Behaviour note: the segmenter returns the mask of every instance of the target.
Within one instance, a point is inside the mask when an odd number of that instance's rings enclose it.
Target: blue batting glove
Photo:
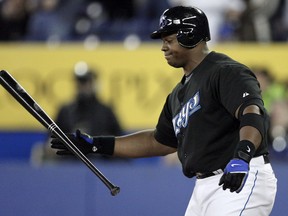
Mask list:
[[[242,189],[243,188],[248,176],[249,170],[249,165],[246,161],[239,159],[232,159],[227,165],[225,169],[224,168],[224,173],[221,178],[219,182],[219,186],[223,184],[223,188],[225,191],[228,187],[230,189],[230,193],[236,191],[236,193],[239,193]]]

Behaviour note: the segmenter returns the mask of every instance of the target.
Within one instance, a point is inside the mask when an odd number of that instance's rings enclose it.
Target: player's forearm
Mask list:
[[[234,158],[238,158],[245,161],[245,162],[249,163],[255,154],[262,141],[263,134],[265,133],[264,123],[264,119],[262,115],[259,107],[255,105],[251,105],[246,107],[243,111],[243,113],[240,113],[239,119],[240,121],[240,132],[239,136],[240,140],[237,146],[234,154]]]
[[[240,141],[243,140],[248,140],[254,144],[256,150],[258,148],[262,140],[262,137],[260,133],[256,128],[249,126],[245,126],[240,129]]]
[[[114,154],[112,155],[119,157],[128,157],[133,158],[144,157],[159,156],[166,155],[172,153],[176,151],[176,149],[163,145],[157,142],[154,137],[154,131],[152,128],[151,130],[147,130],[138,132],[124,136],[118,137],[116,137],[115,142]]]
[[[240,141],[243,140],[248,140],[254,144],[256,150],[258,148],[262,140],[262,138],[261,134],[258,129],[252,126],[247,126],[249,125],[242,127],[240,130]],[[251,113],[253,113],[257,115],[261,115],[259,107],[255,105],[250,105],[244,109],[243,115]]]

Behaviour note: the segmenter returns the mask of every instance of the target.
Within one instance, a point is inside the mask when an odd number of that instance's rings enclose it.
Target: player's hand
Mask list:
[[[236,193],[239,193],[242,189],[243,188],[248,176],[249,170],[249,165],[246,161],[239,159],[232,159],[227,165],[225,169],[224,168],[224,173],[221,178],[219,182],[219,186],[223,184],[223,189],[226,190],[227,188],[230,189],[230,193],[236,191]]]
[[[98,149],[95,143],[94,142],[93,137],[85,133],[83,133],[79,130],[76,130],[76,132],[72,134],[66,134],[67,136],[80,151],[85,155],[89,154],[87,153],[97,152]],[[56,137],[52,135],[51,138],[52,138],[51,143],[51,148],[55,149],[59,149],[58,150],[56,153],[56,154],[61,155],[72,155],[72,154],[59,138],[56,138]]]

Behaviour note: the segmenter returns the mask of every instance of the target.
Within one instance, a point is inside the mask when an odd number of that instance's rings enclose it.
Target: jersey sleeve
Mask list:
[[[157,141],[164,145],[171,146],[169,147],[177,148],[177,138],[176,138],[173,126],[172,120],[172,116],[171,112],[169,108],[169,96],[168,96],[165,103],[161,113],[159,117],[154,136]]]
[[[261,93],[260,86],[255,76],[247,67],[239,65],[231,65],[220,70],[219,76],[218,89],[221,102],[230,114],[234,116],[237,109],[240,105],[245,103],[249,101],[251,105],[252,104],[263,105]]]

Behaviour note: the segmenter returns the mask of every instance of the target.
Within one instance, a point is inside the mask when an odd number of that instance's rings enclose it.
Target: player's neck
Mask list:
[[[191,55],[189,62],[183,67],[183,69],[185,76],[189,76],[193,71],[205,58],[210,52],[206,43],[207,42],[202,42],[194,48],[193,49],[192,48],[190,53]]]

